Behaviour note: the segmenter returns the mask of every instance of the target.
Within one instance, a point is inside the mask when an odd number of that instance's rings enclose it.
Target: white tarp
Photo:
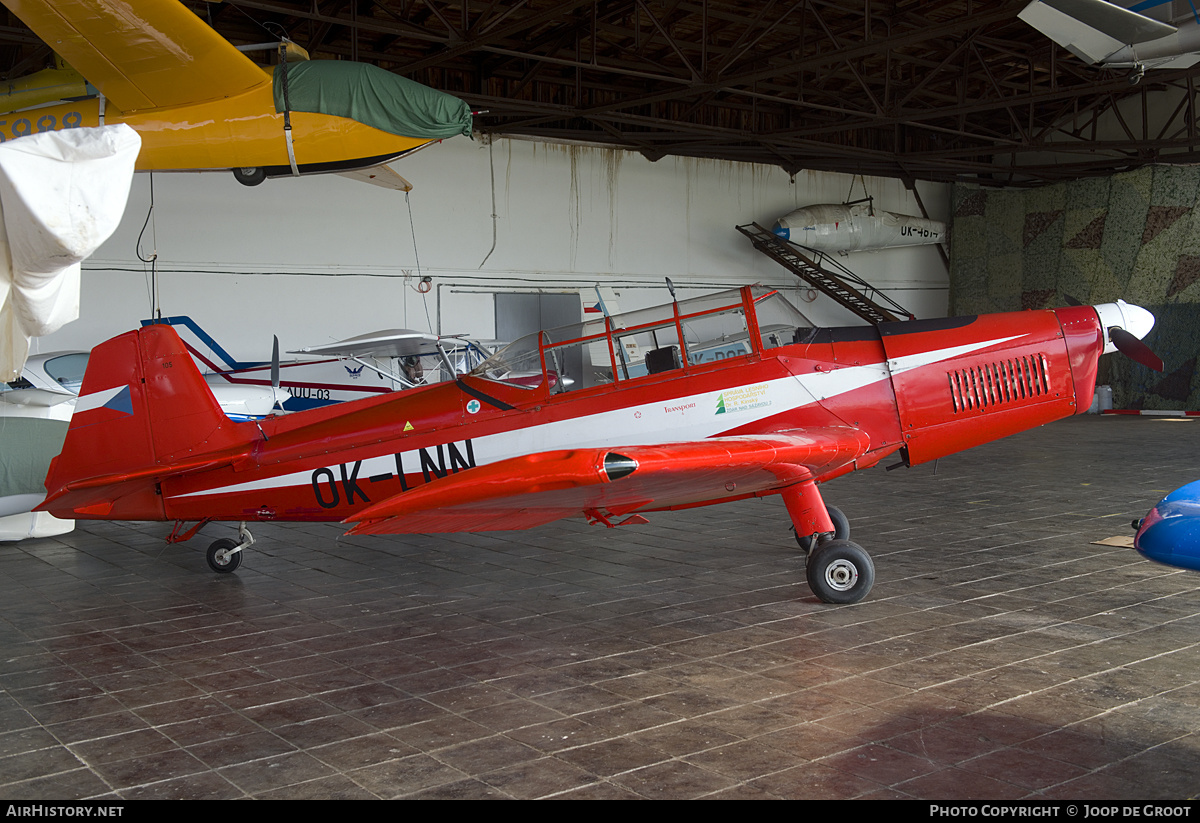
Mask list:
[[[0,210],[3,220],[0,235],[0,381],[16,380],[28,354],[30,338],[49,334],[79,316],[80,262],[94,252],[115,230],[123,215],[141,142],[136,132],[125,124],[92,128],[64,129],[23,137],[0,144]]]

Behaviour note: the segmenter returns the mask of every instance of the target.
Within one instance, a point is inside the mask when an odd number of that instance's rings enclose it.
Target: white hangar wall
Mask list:
[[[227,173],[137,175],[124,220],[115,235],[84,266],[81,319],[37,343],[39,351],[85,348],[134,327],[151,312],[151,265],[139,259],[155,253],[162,315],[190,315],[238,359],[268,358],[271,334],[278,334],[284,351],[385,328],[410,328],[491,338],[494,334],[493,293],[514,291],[578,292],[586,304],[595,303],[596,285],[609,288],[604,297],[623,311],[668,301],[663,277],[671,277],[681,298],[756,281],[780,287],[819,325],[847,325],[862,322],[822,296],[816,299],[789,273],[756,251],[733,226],[754,221],[766,226],[798,206],[847,200],[853,179],[846,175],[803,171],[791,179],[778,167],[669,157],[652,164],[639,154],[611,149],[504,139],[491,144],[458,138],[425,149],[395,167],[416,185],[410,196],[333,175],[268,181],[255,188],[242,187]],[[841,261],[922,318],[946,315],[949,281],[945,265],[934,246],[852,254]],[[853,198],[872,194],[879,209],[920,214],[915,198],[898,180],[869,177],[854,181]],[[921,183],[920,196],[934,219],[948,220],[949,187]],[[427,296],[415,290],[421,276],[433,278]]]

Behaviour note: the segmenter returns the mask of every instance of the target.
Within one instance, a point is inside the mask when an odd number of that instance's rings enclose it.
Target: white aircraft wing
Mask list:
[[[1019,13],[1019,18],[1085,61],[1093,64],[1102,62],[1115,52],[1126,46],[1160,39],[1176,32],[1176,27],[1146,17],[1102,0],[1034,0]]]
[[[418,355],[437,354],[439,336],[405,329],[392,329],[372,332],[331,343],[307,347],[287,353],[343,357],[402,357]]]

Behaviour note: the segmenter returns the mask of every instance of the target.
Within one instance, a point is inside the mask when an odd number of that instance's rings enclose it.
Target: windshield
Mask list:
[[[543,332],[538,332],[521,338],[502,348],[473,369],[471,375],[532,389],[541,384],[543,375],[540,356],[539,339]]]
[[[755,310],[764,349],[802,342],[815,326],[778,291],[772,291],[761,297],[756,297]]]
[[[44,365],[44,370],[49,377],[65,389],[77,394],[80,390],[89,357],[89,353],[76,353],[66,354],[47,360]]]

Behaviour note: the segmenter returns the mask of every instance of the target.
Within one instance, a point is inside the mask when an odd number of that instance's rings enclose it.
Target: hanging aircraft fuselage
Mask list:
[[[944,241],[947,235],[945,223],[913,216],[875,210],[865,203],[851,205],[837,204],[818,204],[800,208],[779,219],[772,228],[773,233],[790,242],[820,251],[841,253],[895,247],[933,244]]]
[[[284,134],[284,114],[275,111],[269,82],[243,95],[172,109],[156,109],[126,113],[107,102],[103,119],[104,124],[126,123],[141,135],[143,145],[135,166],[138,171],[192,171],[247,167],[286,167],[289,162]],[[302,172],[322,166],[349,168],[391,161],[429,143],[433,140],[390,134],[351,119],[306,112],[291,112],[296,158]],[[0,116],[0,139],[6,140],[37,132],[101,125],[100,98],[93,97]]]

